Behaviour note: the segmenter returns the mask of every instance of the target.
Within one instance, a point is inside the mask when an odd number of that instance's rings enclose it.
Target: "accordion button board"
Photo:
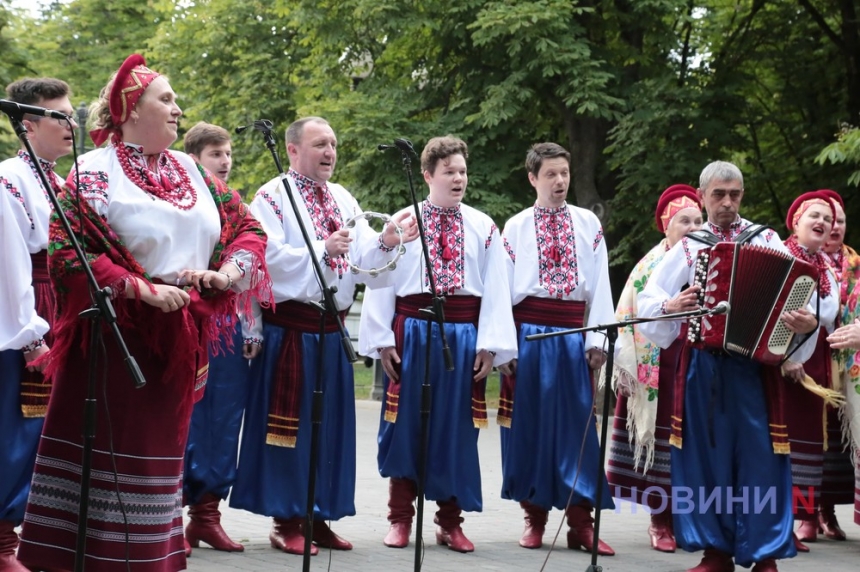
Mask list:
[[[783,313],[805,307],[818,284],[818,270],[814,266],[787,253],[756,245],[722,242],[702,250],[697,254],[694,283],[700,287],[698,304],[707,310],[722,302],[729,302],[730,308],[727,314],[699,316],[690,320],[688,339],[694,347],[725,352],[775,366],[782,361],[795,335],[780,318]]]

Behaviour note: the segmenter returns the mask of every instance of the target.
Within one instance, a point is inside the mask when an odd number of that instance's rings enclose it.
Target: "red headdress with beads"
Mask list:
[[[114,128],[117,128],[128,120],[131,112],[150,83],[160,75],[147,67],[144,57],[139,54],[131,54],[123,63],[115,75],[108,99],[110,113]],[[110,137],[110,129],[97,129],[90,132],[90,136],[95,144],[99,146]]]

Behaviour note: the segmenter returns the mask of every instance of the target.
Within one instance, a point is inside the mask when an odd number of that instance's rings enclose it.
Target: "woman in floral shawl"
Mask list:
[[[94,110],[99,129],[91,133],[97,146],[109,139],[111,144],[82,156],[61,197],[62,209],[84,244],[86,255],[100,287],[110,287],[120,329],[147,382],[143,388],[135,388],[113,335],[102,327],[102,345],[89,347],[91,322],[77,316],[91,305],[87,280],[62,228],[54,221],[50,228],[49,265],[58,308],[49,374],[53,376],[54,385],[44,426],[17,557],[31,569],[70,570],[74,568],[81,487],[82,432],[90,353],[97,354],[97,408],[84,565],[91,572],[130,568],[139,571],[169,572],[186,568],[181,519],[183,458],[193,403],[202,395],[208,367],[207,348],[226,334],[226,315],[256,296],[267,302],[271,287],[265,264],[265,235],[236,194],[184,154],[167,150],[176,138],[180,111],[168,80],[146,67],[142,56],[131,55],[108,84]]]
[[[610,446],[607,474],[615,496],[647,506],[652,510],[649,532],[652,549],[674,553],[676,545],[672,528],[670,466],[670,422],[673,400],[673,381],[686,328],[682,328],[681,335],[669,348],[662,350],[642,335],[636,326],[629,326],[619,331],[619,355],[616,361],[612,379],[619,391]],[[633,269],[619,298],[616,317],[620,322],[637,316],[637,295],[644,287],[653,270],[667,252],[687,233],[699,229],[703,223],[701,200],[692,186],[677,184],[665,190],[658,201],[655,216],[657,228],[666,235]]]
[[[841,306],[840,323],[844,325],[827,338],[831,345],[839,374],[834,380],[846,397],[846,404],[842,413],[841,424],[832,416],[828,418],[828,450],[825,457],[825,476],[819,513],[819,532],[832,539],[843,540],[847,537],[836,519],[833,505],[854,502],[854,522],[860,525],[860,464],[857,460],[856,453],[860,444],[860,350],[860,331],[858,301],[860,297],[860,254],[844,243],[846,217],[842,197],[834,191],[821,190],[835,200],[836,217],[830,239],[824,249],[839,277]],[[844,464],[846,455],[854,473],[854,491],[846,491]],[[845,442],[850,443],[850,451],[844,451]],[[843,457],[840,462],[829,462],[832,455],[836,461]]]

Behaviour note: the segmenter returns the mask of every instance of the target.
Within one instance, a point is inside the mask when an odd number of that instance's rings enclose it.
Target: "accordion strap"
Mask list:
[[[752,224],[737,236],[734,242],[744,244],[750,241],[756,236],[766,230],[772,228],[766,225]]]
[[[705,244],[712,247],[721,242],[719,238],[713,233],[708,230],[704,229],[700,229],[686,234],[686,237],[697,241]]]
[[[689,233],[685,236],[712,247],[722,241],[717,235],[706,229],[701,229]],[[733,242],[743,244],[747,243],[762,232],[771,228],[766,225],[752,224],[739,234]]]

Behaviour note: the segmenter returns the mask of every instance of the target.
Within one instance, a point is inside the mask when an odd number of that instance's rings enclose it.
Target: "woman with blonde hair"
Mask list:
[[[63,229],[54,222],[51,227],[50,270],[59,308],[49,371],[55,384],[47,413],[22,532],[18,558],[31,569],[72,570],[75,560],[81,480],[83,409],[91,351],[98,357],[97,417],[89,492],[85,568],[92,572],[132,566],[137,571],[172,571],[186,568],[181,520],[183,457],[193,403],[203,394],[208,366],[206,349],[227,334],[225,316],[237,306],[248,306],[253,295],[267,302],[271,287],[265,263],[265,236],[238,196],[184,154],[167,149],[176,139],[181,112],[168,80],[147,67],[142,56],[131,55],[102,92],[96,113],[99,128],[90,133],[97,144],[110,143],[83,156],[67,180],[69,187],[60,198],[65,212],[84,239],[87,257],[100,287],[110,286],[120,329],[147,382],[136,390],[113,336],[105,332],[102,347],[89,347],[91,321],[80,319],[77,314],[91,305],[86,278]]]

